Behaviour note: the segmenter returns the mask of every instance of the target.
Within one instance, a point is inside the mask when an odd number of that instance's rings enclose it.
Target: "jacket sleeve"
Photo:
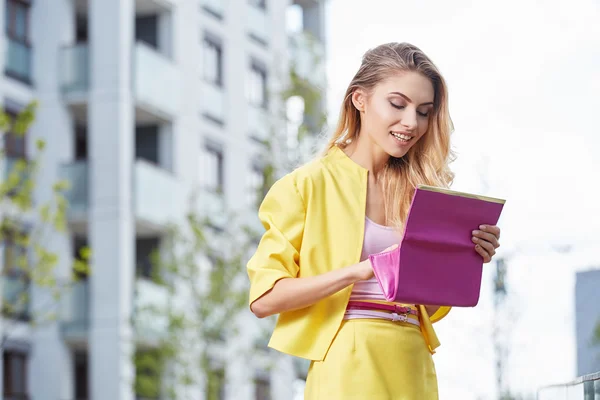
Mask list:
[[[249,304],[251,304],[267,292],[272,289],[276,282],[284,278],[297,277],[299,270],[299,250],[302,242],[305,220],[305,207],[292,175],[288,174],[274,184],[265,197],[259,209],[259,217],[266,231],[263,235],[255,252],[247,264],[247,270],[250,282]]]
[[[450,312],[451,308],[452,307],[446,306],[441,306],[430,318],[431,322],[433,323],[437,322],[443,318]]]

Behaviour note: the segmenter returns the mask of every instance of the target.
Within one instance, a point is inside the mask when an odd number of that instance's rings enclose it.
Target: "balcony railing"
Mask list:
[[[203,0],[202,3],[203,8],[212,14],[218,17],[223,17],[225,7],[224,0]]]
[[[16,319],[25,321],[29,319],[30,313],[29,288],[30,288],[29,282],[25,277],[18,274],[8,274],[3,276],[2,277],[2,310],[5,315]]]
[[[163,226],[171,222],[181,214],[182,206],[182,198],[178,181],[171,173],[158,166],[144,160],[136,160],[134,166],[133,190],[135,215],[138,220],[157,226]],[[82,215],[87,213],[89,208],[89,167],[88,162],[83,160],[61,166],[61,178],[69,181],[71,186],[66,195],[69,202],[69,208],[70,218],[79,219]]]
[[[61,322],[62,331],[64,336],[72,340],[83,340],[87,335],[89,327],[90,304],[89,293],[89,282],[84,280],[75,283],[71,286],[68,292],[61,299],[62,303]]]
[[[167,119],[175,114],[179,108],[179,100],[181,92],[181,80],[180,75],[174,63],[165,56],[150,46],[142,42],[136,42],[134,48],[132,56],[133,70],[133,90],[136,101],[136,106],[147,112],[157,116],[163,119]],[[68,96],[78,96],[84,99],[90,88],[90,63],[89,44],[82,43],[63,48],[61,58],[60,78],[62,91]]]
[[[61,67],[60,72],[61,88],[64,94],[85,94],[88,90],[90,85],[89,76],[89,49],[87,43],[77,44],[73,46],[65,47],[61,49]]]
[[[32,74],[31,67],[31,49],[29,45],[21,42],[7,36],[7,48],[5,66],[5,72],[7,75],[26,83],[31,83]]]
[[[267,15],[266,10],[246,2],[247,12],[247,24],[248,34],[253,38],[257,40],[262,43],[267,44],[269,35],[269,27]]]
[[[157,284],[146,278],[137,278],[135,286],[136,288],[136,294],[134,298],[134,321],[137,339],[142,341],[152,343],[158,341],[164,335],[168,328],[168,317],[167,313],[168,299],[168,291],[166,287]]]
[[[270,136],[270,132],[272,128],[272,121],[269,117],[268,110],[253,105],[249,105],[248,110],[248,127],[250,136],[260,141],[267,141]]]
[[[225,121],[225,101],[223,88],[207,82],[203,82],[202,87],[202,96],[201,94],[203,112],[206,116],[221,123]]]
[[[137,277],[135,285],[134,308],[134,323],[138,339],[148,341],[156,340],[167,327],[167,317],[160,311],[165,309],[168,299],[168,294],[165,288],[145,278]],[[90,293],[88,281],[79,281],[74,284],[62,298],[61,324],[63,335],[71,341],[82,341],[86,339],[89,332],[90,320]]]
[[[561,384],[544,387],[538,390],[537,400],[600,400],[600,372],[580,377],[573,381],[565,384]]]
[[[173,62],[150,46],[142,42],[135,43],[134,60],[134,84],[136,101],[139,106],[149,112],[158,114],[166,117],[175,115],[179,109],[179,101],[181,94],[181,83],[180,74]]]

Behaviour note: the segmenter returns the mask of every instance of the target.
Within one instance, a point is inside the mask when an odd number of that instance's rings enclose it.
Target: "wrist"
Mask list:
[[[352,284],[366,279],[372,269],[370,264],[370,260],[367,259],[351,266],[350,269],[350,278]]]

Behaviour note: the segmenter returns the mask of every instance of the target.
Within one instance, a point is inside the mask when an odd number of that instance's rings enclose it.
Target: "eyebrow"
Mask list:
[[[407,101],[412,103],[412,100],[407,96],[400,92],[390,92],[389,94],[399,95],[400,96],[407,100]],[[435,104],[432,102],[431,102],[426,102],[428,103],[423,103],[418,106],[431,105]]]

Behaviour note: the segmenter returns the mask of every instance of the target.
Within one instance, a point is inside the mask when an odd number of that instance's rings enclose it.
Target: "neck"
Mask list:
[[[390,157],[390,156],[371,140],[367,134],[362,133],[348,145],[344,149],[345,153],[356,163],[369,171],[370,176],[376,179],[381,171],[383,170]]]

